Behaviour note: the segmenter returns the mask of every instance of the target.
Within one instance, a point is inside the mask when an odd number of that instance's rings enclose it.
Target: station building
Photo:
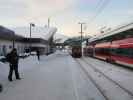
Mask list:
[[[29,52],[29,50],[34,51],[39,50],[41,54],[48,54],[50,51],[49,52],[50,48],[49,41],[41,38],[29,38],[15,34],[15,32],[9,29],[2,26],[0,26],[0,56],[4,56],[9,52],[10,52],[13,47],[15,47],[17,50],[19,54],[23,54],[27,52]],[[57,31],[54,31],[54,33],[51,33],[53,34]],[[52,36],[54,35],[50,35]]]

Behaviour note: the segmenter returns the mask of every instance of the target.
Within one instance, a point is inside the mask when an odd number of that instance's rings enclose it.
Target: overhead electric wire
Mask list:
[[[110,0],[104,0],[104,1],[103,0],[99,0],[99,2],[97,3],[96,9],[98,9],[95,14],[92,16],[92,18],[90,18],[89,22],[88,22],[88,24],[91,24],[98,17],[98,15],[100,15],[104,9],[107,7],[108,4],[109,4]],[[101,4],[100,8],[97,7]],[[102,3],[102,4],[101,3]]]
[[[104,4],[102,2],[106,1],[104,0],[99,0],[96,5],[94,10],[97,10],[100,6],[100,5]]]
[[[101,3],[105,1],[106,0],[99,0],[96,5],[94,9],[94,11],[96,11],[93,15],[92,13],[92,17],[91,15],[89,22],[88,20],[89,25],[90,23],[94,18],[98,12],[97,9],[99,9],[100,5],[104,3]]]

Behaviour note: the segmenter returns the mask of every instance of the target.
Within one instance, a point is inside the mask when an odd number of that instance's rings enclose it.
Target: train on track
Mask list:
[[[108,62],[118,63],[119,64],[128,66],[133,68],[133,23],[132,23],[122,26],[119,27],[113,30],[112,30],[109,32],[101,34],[90,39],[88,45],[84,48],[85,52],[84,50],[84,55],[85,55],[97,58],[104,60]]]
[[[82,53],[81,46],[72,46],[72,54],[71,52],[72,57],[76,58],[80,58],[82,55]]]

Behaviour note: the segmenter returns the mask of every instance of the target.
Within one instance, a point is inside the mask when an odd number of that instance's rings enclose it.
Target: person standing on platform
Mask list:
[[[38,49],[36,52],[38,59],[39,61],[40,59],[40,51]]]
[[[3,88],[2,84],[0,84],[0,92],[2,92]]]
[[[11,52],[7,54],[6,58],[9,63],[10,68],[8,78],[9,81],[12,81],[12,76],[14,70],[15,72],[16,79],[20,80],[21,79],[19,75],[18,68],[19,57],[17,53],[17,49],[15,48],[13,48]]]

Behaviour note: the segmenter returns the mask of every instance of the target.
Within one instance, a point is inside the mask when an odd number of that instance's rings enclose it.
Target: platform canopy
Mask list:
[[[125,32],[126,35],[126,32],[125,31],[133,29],[133,22],[131,23],[129,23],[122,25],[117,26],[115,29],[108,31],[110,32],[104,32],[106,33],[99,34],[94,37],[93,37],[88,41],[91,42],[92,42],[102,39],[116,35],[118,35],[122,33],[123,32]]]

